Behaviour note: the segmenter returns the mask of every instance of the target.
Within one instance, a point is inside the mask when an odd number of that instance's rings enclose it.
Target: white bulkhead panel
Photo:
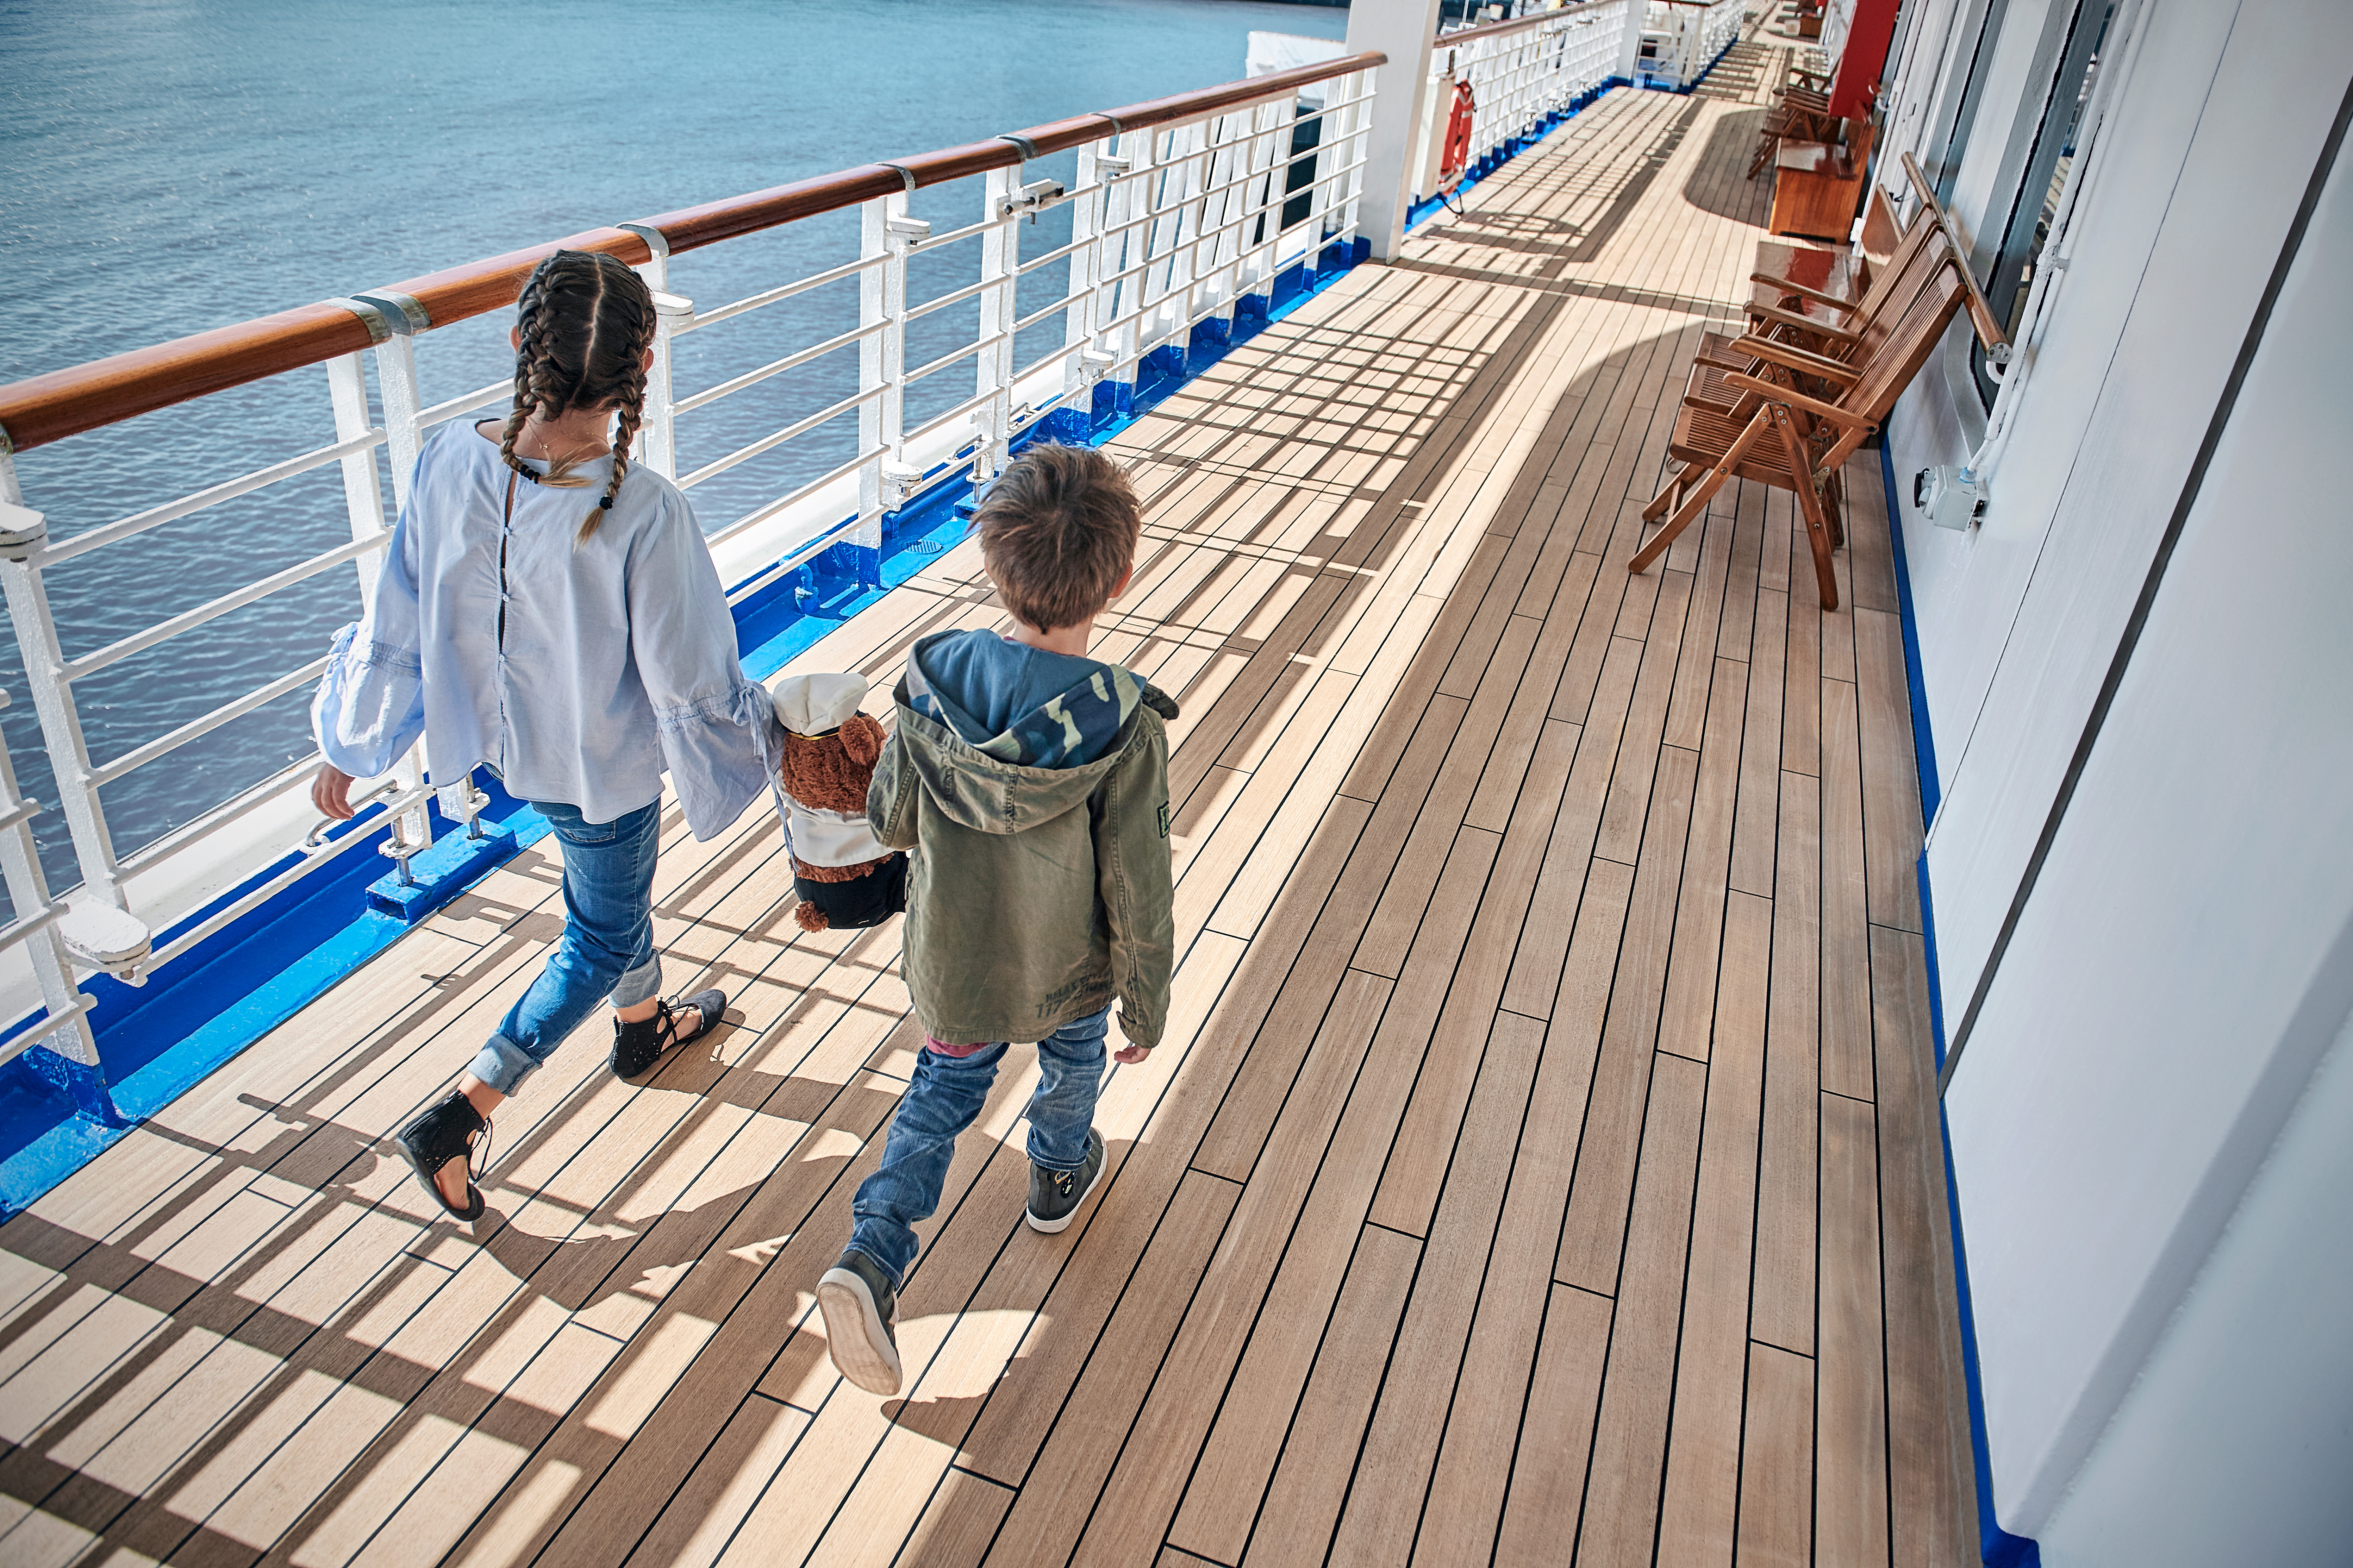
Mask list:
[[[2342,1244],[2353,1184],[2353,1018],[2349,1020],[2185,1305],[2039,1542],[2047,1568],[2113,1563],[2141,1568],[2210,1568],[2218,1563],[2263,1563],[2268,1568],[2330,1568],[2344,1562],[2353,1531],[2353,1433],[2346,1420],[2353,1365],[2353,1247]]]
[[[2332,455],[2353,446],[2342,368],[2353,360],[2353,177],[2341,159],[2263,336],[2112,709],[1946,1098],[1968,1259],[1997,1506],[2005,1529],[2042,1539],[2047,1563],[2320,1561],[2297,1548],[2342,1500],[2313,1496],[2300,1510],[2180,1480],[2221,1440],[2293,1470],[2316,1456],[2302,1427],[2222,1399],[2228,1438],[2189,1417],[2230,1384],[2291,1386],[2299,1361],[2320,1376],[2339,1363],[2311,1340],[2316,1323],[2353,1320],[2353,1300],[2317,1318],[2280,1310],[2243,1345],[2215,1337],[2275,1247],[2290,1195],[2255,1183],[2353,1001],[2353,505],[2331,488]],[[2033,849],[2353,74],[2353,8],[2325,2],[2230,6],[2154,0],[2142,57],[2103,140],[2109,159],[2074,223],[2071,267],[2028,363],[2019,417],[1991,477],[1992,510],[1975,536],[1905,522],[1929,707],[1947,796],[1928,854],[1947,1028],[1957,1024]],[[1899,491],[1919,465],[1963,458],[1916,421],[1890,431]],[[2216,1536],[2267,1515],[2273,1538]],[[2342,1223],[2309,1246],[2346,1252]],[[2131,1541],[2116,1533],[2127,1503],[2142,1510]],[[2353,1199],[2339,1160],[2333,1213]],[[2187,1547],[2232,1539],[2222,1557]],[[2318,1454],[2343,1475],[2353,1454]]]

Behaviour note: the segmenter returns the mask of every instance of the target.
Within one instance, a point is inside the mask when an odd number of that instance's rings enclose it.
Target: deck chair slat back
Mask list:
[[[1832,553],[1843,539],[1839,469],[1883,419],[1966,302],[1969,283],[1950,247],[1939,246],[1923,253],[1935,258],[1931,273],[1899,317],[1870,344],[1858,378],[1833,400],[1819,400],[1736,372],[1729,378],[1744,394],[1735,410],[1694,398],[1680,408],[1669,442],[1669,457],[1684,464],[1643,510],[1648,521],[1672,509],[1663,526],[1629,562],[1629,571],[1641,573],[1659,558],[1730,478],[1740,477],[1794,492],[1803,517],[1822,608],[1830,612],[1839,607]]]

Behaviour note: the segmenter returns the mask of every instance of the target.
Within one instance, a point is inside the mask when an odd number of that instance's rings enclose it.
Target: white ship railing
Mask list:
[[[1631,74],[1641,83],[1683,89],[1692,87],[1736,39],[1745,19],[1745,0],[1644,0],[1646,6],[1642,46]]]
[[[711,542],[738,602],[837,543],[879,557],[885,515],[944,481],[993,476],[1015,442],[1060,409],[1091,419],[1099,384],[1128,397],[1155,352],[1229,332],[1239,306],[1355,241],[1377,54],[1366,54],[807,182],[558,241],[621,256],[657,293],[658,331],[638,458],[688,489],[785,443],[855,428],[850,458],[715,529]],[[420,384],[415,340],[509,305],[549,245],[0,388],[0,574],[82,880],[62,915],[43,889],[11,781],[0,810],[17,923],[0,936],[0,1017],[40,1004],[47,1015],[12,1046],[66,1028],[85,1056],[90,1036],[64,963],[134,984],[390,826],[380,852],[406,866],[435,841],[422,748],[354,794],[368,805],[352,826],[327,830],[306,802],[315,752],[135,854],[117,854],[102,792],[205,735],[316,680],[325,660],[306,662],[120,754],[94,758],[85,742],[77,682],[320,574],[348,567],[364,611],[388,536],[377,452],[387,453],[395,504],[405,503],[420,444],[433,426],[511,398],[509,381],[449,395]],[[333,442],[65,539],[53,539],[19,488],[12,453],[311,364],[324,366]],[[350,541],[83,654],[66,656],[49,603],[52,574],[227,500],[332,466],[340,467]],[[856,258],[704,310],[675,294],[682,252],[852,206],[862,219]],[[674,394],[671,350],[681,334],[717,329],[807,291],[856,281],[858,325],[707,387]],[[856,390],[680,475],[676,424],[786,374],[838,356],[856,363]],[[976,340],[923,363],[905,363],[910,323],[975,300],[980,321]],[[940,232],[908,210],[916,190],[978,174],[986,189],[974,220]],[[967,280],[927,299],[909,299],[909,261],[938,251],[969,258]],[[920,423],[906,417],[908,388],[942,375],[970,376],[971,393]],[[1027,219],[1060,204],[1073,207],[1070,241],[1025,257]],[[487,800],[468,780],[442,781],[440,816],[472,832]],[[1039,156],[1076,149],[1075,182],[1029,178]],[[1018,336],[1060,317],[1061,342],[1023,362]],[[1020,283],[1038,277],[1062,280],[1053,298],[1021,310]],[[1295,125],[1320,118],[1316,145],[1293,153]],[[158,943],[150,938],[210,904],[203,919]],[[1299,89],[1320,83],[1321,107],[1302,109]],[[26,952],[41,984],[37,1005],[19,955]],[[372,410],[364,359],[372,354],[379,401]]]
[[[1481,160],[1538,127],[1621,72],[1630,0],[1593,0],[1587,4],[1461,29],[1440,37],[1434,57],[1441,67],[1451,58],[1455,76],[1471,81],[1476,104],[1467,167],[1477,171]],[[1447,105],[1438,104],[1435,125],[1444,126]]]

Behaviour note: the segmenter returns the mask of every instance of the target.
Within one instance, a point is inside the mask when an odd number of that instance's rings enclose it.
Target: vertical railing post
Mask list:
[[[1240,247],[1242,237],[1238,224],[1245,209],[1245,177],[1249,146],[1247,112],[1219,116],[1210,122],[1210,149],[1207,178],[1210,195],[1205,203],[1203,224],[1212,234],[1200,270],[1205,279],[1222,341],[1230,343],[1236,300],[1240,292]]]
[[[56,784],[83,878],[82,897],[119,911],[129,909],[120,868],[101,806],[44,579],[41,560],[47,540],[43,515],[12,503],[0,506],[0,577],[26,668],[26,679],[51,761]]]
[[[669,265],[670,255],[668,240],[659,227],[649,224],[628,223],[615,226],[644,238],[650,253],[649,262],[633,268],[646,282],[654,298],[656,315],[653,364],[649,367],[634,459],[667,479],[677,478],[672,371],[672,340],[691,322],[691,303],[670,292]]]
[[[1344,183],[1345,202],[1342,216],[1342,231],[1362,237],[1362,210],[1366,156],[1369,130],[1376,105],[1371,95],[1376,89],[1376,75],[1370,71],[1360,71],[1345,79],[1346,90],[1355,101],[1350,110],[1350,132],[1345,142],[1344,165],[1356,165]]]
[[[1326,83],[1326,94],[1318,115],[1316,147],[1307,154],[1309,212],[1304,225],[1310,238],[1303,264],[1311,276],[1323,268],[1323,255],[1328,240],[1326,219],[1333,202],[1333,187],[1322,181],[1327,165],[1337,166],[1339,153],[1343,149],[1335,133],[1337,118],[1331,106],[1336,92]]]
[[[1147,291],[1154,211],[1153,188],[1159,172],[1155,159],[1159,132],[1150,130],[1122,135],[1121,149],[1130,166],[1118,185],[1119,227],[1109,247],[1121,276],[1113,309],[1113,375],[1123,376],[1131,388],[1141,380],[1140,363],[1146,328],[1142,310]]]
[[[1092,426],[1092,390],[1099,371],[1093,351],[1096,330],[1099,237],[1107,192],[1099,187],[1111,172],[1104,155],[1110,144],[1108,139],[1083,146],[1077,153],[1071,222],[1071,246],[1067,276],[1061,407]]]
[[[869,331],[860,341],[860,447],[869,455],[860,469],[860,511],[851,541],[860,552],[860,571],[871,558],[878,582],[882,515],[907,502],[920,483],[921,474],[908,463],[904,448],[904,417],[907,259],[910,248],[928,234],[928,224],[908,215],[908,190],[867,202],[861,209],[861,258],[881,260],[860,272],[860,325]]]
[[[1161,290],[1166,294],[1167,330],[1180,353],[1190,356],[1190,326],[1198,309],[1202,272],[1200,245],[1203,230],[1209,127],[1206,120],[1176,132],[1172,154],[1176,160],[1170,174],[1176,186],[1173,205],[1168,270]]]
[[[374,537],[385,531],[380,479],[375,447],[347,454],[340,462],[352,537],[355,540]],[[374,433],[362,355],[357,352],[331,360],[325,364],[338,440],[343,443]],[[383,558],[379,552],[360,555],[354,563],[364,617],[372,610]]]
[[[859,374],[859,450],[865,455],[859,469],[859,516],[879,515],[892,505],[884,468],[891,457],[882,437],[882,410],[885,318],[883,267],[870,265],[859,272],[860,327],[863,334],[858,342]],[[887,199],[878,198],[860,204],[860,259],[871,262],[886,255]]]
[[[673,382],[674,338],[692,321],[692,302],[662,289],[653,292],[656,318],[653,361],[649,372],[638,437],[638,459],[666,479],[675,479],[678,473]]]
[[[1243,232],[1244,259],[1238,291],[1265,296],[1270,311],[1280,227],[1280,199],[1275,188],[1277,159],[1277,129],[1282,121],[1283,105],[1278,101],[1259,105],[1252,112],[1253,131],[1249,142],[1250,176],[1246,188],[1245,211],[1256,214]]]
[[[1179,127],[1147,133],[1147,141],[1155,144],[1151,168],[1143,177],[1145,263],[1141,277],[1140,310],[1148,312],[1138,321],[1139,349],[1146,353],[1166,342],[1172,305],[1169,296],[1176,260],[1176,240],[1182,222],[1181,193],[1185,152],[1185,128]]]
[[[999,472],[1009,453],[1015,358],[1010,334],[1018,315],[1016,296],[1020,222],[1018,216],[1024,165],[989,170],[984,178],[983,217],[990,226],[979,235],[981,290],[977,298],[980,349],[976,357],[976,396],[987,398],[976,412],[972,478],[976,484],[986,482]]]
[[[406,510],[425,431],[414,350],[414,334],[430,324],[425,310],[412,298],[396,293],[381,292],[359,297],[360,301],[384,311],[392,333],[375,345],[374,351],[396,505]],[[390,775],[399,789],[395,801],[406,800],[411,804],[391,815],[392,837],[379,850],[395,860],[402,880],[408,879],[408,860],[431,846],[432,828],[423,785],[429,775],[429,761],[422,740],[396,763]],[[443,782],[455,786],[468,781],[449,780]]]
[[[28,1047],[50,1052],[63,1065],[59,1070],[36,1059],[36,1068],[46,1079],[62,1080],[80,1109],[106,1124],[120,1121],[104,1081],[98,1048],[86,1016],[91,999],[78,990],[68,952],[54,920],[22,939],[41,994],[45,1018],[33,1027],[43,1030],[37,1038],[24,1041]],[[5,737],[0,737],[0,867],[17,922],[48,919],[52,905],[28,818],[40,808],[23,801]],[[0,709],[9,705],[8,694],[0,691]]]

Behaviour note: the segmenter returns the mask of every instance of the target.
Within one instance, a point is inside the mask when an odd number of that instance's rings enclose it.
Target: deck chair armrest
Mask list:
[[[1755,271],[1750,276],[1750,281],[1767,285],[1780,291],[1795,294],[1839,310],[1851,317],[1859,308],[1856,302],[1764,271]]]
[[[1804,373],[1852,384],[1861,379],[1861,373],[1852,366],[1775,341],[1751,335],[1736,341],[1727,348],[1727,353],[1739,352],[1754,358],[1765,359]],[[1723,368],[1746,371],[1746,365],[1727,365]],[[1712,363],[1721,364],[1722,361],[1711,360]]]
[[[1867,432],[1875,427],[1875,422],[1862,418],[1833,405],[1796,393],[1785,386],[1740,373],[1727,373],[1728,381],[1761,395],[1767,401],[1781,403],[1805,411],[1841,426]]]
[[[1846,329],[1831,326],[1796,313],[1783,310],[1774,307],[1751,304],[1746,309],[1750,315],[1803,331],[1840,342],[1852,343],[1860,342],[1862,334]]]

